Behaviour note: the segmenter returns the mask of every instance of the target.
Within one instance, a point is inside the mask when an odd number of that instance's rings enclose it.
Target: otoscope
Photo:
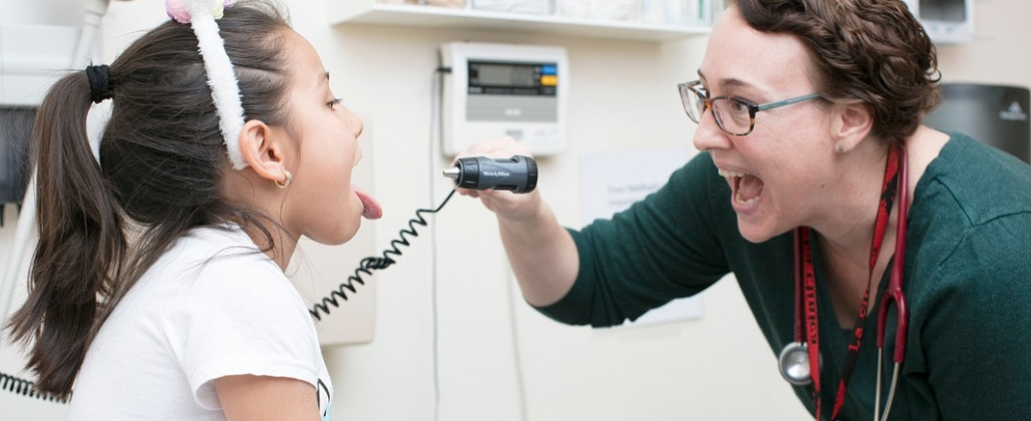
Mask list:
[[[494,159],[481,156],[457,159],[454,167],[443,170],[443,175],[454,180],[457,187],[474,190],[508,190],[514,193],[528,193],[533,191],[537,183],[538,175],[537,162],[532,158],[520,155],[515,155],[510,158]]]

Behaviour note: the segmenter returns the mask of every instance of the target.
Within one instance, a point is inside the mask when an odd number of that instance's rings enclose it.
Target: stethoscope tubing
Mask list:
[[[874,421],[878,421],[879,406],[880,402],[883,365],[884,344],[885,330],[889,306],[894,300],[897,310],[896,333],[896,340],[894,349],[892,378],[884,413],[880,420],[887,421],[895,394],[899,372],[904,358],[908,332],[908,310],[906,301],[902,290],[908,213],[908,166],[906,149],[902,147],[900,159],[900,199],[896,233],[895,255],[888,286],[882,296],[878,310],[877,344],[878,354],[878,367],[875,400]]]
[[[905,253],[908,207],[908,182],[907,159],[904,147],[901,151],[900,186],[899,209],[897,223],[894,261],[888,285],[882,296],[878,312],[877,348],[883,350],[885,330],[890,303],[894,301],[897,308],[897,319],[896,340],[894,352],[894,362],[899,363],[903,362],[907,338],[908,326],[908,311],[905,298],[902,290]]]

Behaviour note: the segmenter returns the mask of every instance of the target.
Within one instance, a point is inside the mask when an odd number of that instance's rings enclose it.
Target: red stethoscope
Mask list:
[[[880,299],[877,328],[878,367],[874,414],[874,421],[878,420],[882,381],[885,327],[890,303],[894,302],[897,308],[896,337],[892,378],[883,416],[879,420],[886,421],[889,414],[896,388],[899,371],[904,357],[908,326],[908,313],[902,289],[908,206],[908,181],[905,148],[893,148],[889,155],[874,244],[879,246],[887,225],[887,217],[881,218],[880,213],[890,213],[890,204],[885,199],[894,195],[885,194],[894,175],[891,171],[894,163],[898,175],[899,205],[894,261],[890,273],[889,284]],[[784,348],[778,359],[781,374],[789,383],[799,386],[814,384],[814,395],[817,419],[819,419],[821,407],[819,369],[820,365],[818,331],[816,312],[815,278],[813,274],[808,229],[803,227],[795,230],[796,313],[795,318],[795,340]],[[853,343],[849,345],[842,377],[839,381],[832,418],[836,419],[844,402],[845,389],[857,356],[862,332],[861,325],[865,317],[869,291],[864,296],[853,337]],[[877,246],[871,253],[871,272],[879,250]]]

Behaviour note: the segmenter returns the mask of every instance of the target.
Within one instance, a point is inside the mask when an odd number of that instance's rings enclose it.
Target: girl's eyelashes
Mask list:
[[[330,109],[334,109],[336,105],[341,103],[343,99],[339,98],[334,98],[334,99],[330,101],[326,104]]]

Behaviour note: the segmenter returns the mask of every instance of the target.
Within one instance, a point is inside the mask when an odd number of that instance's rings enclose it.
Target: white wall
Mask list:
[[[732,278],[703,293],[704,316],[697,320],[629,329],[594,330],[557,324],[528,308],[512,284],[493,216],[473,200],[456,196],[429,228],[422,228],[394,267],[375,275],[377,306],[375,340],[367,345],[324,348],[336,389],[334,419],[389,420],[472,420],[807,419],[806,412],[776,372],[774,355],[763,339]],[[358,249],[342,247],[339,257],[321,271],[349,274],[361,257],[381,252],[418,209],[437,205],[451,188],[438,172],[448,163],[429,142],[431,73],[437,64],[437,47],[443,42],[460,40],[564,45],[569,51],[572,73],[568,152],[542,161],[539,188],[564,224],[581,226],[579,155],[596,150],[690,145],[694,126],[683,114],[673,85],[694,78],[706,40],[703,36],[663,44],[547,36],[542,34],[365,26],[330,26],[326,19],[329,0],[286,0],[296,29],[316,46],[332,76],[333,90],[366,121],[370,134],[361,140],[372,175],[363,181],[385,206],[385,217],[366,226],[374,229],[375,246]],[[1031,16],[1024,0],[995,0],[977,2],[977,29],[986,36],[969,45],[940,48],[945,79],[1031,85],[1031,56],[1027,42],[1031,29],[1011,16]],[[165,19],[160,0],[143,0],[113,3],[104,24],[107,61],[139,32]],[[0,408],[15,410],[13,419],[62,419],[63,409],[0,392]],[[9,207],[7,223],[0,231],[0,262],[6,263],[13,223]],[[7,349],[0,357],[0,371],[10,372],[14,364]]]
[[[12,0],[3,0],[1,4],[4,11],[0,16],[0,25],[78,25],[82,23],[83,7],[82,2],[72,2],[65,0],[35,0],[31,2]]]
[[[1016,0],[975,0],[975,34],[974,41],[967,44],[938,46],[938,56],[944,83],[962,82],[1009,85],[1031,88],[1031,30],[1028,19],[1031,15],[1031,2]]]

